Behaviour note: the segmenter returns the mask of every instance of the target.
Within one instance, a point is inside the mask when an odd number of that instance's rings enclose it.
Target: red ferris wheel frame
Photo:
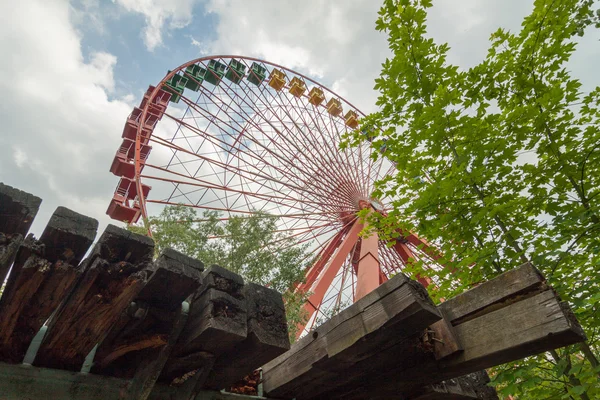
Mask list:
[[[280,180],[282,172],[294,174],[304,189],[295,187],[293,192],[261,192],[243,188],[226,187],[227,183],[211,184],[216,189],[256,198],[264,202],[283,202],[289,207],[279,217],[292,218],[297,211],[299,218],[305,218],[306,228],[287,228],[288,233],[296,229],[301,233],[294,233],[302,242],[311,239],[304,234],[310,229],[317,230],[318,218],[307,218],[303,208],[292,205],[292,197],[305,194],[313,205],[312,214],[335,214],[338,221],[328,232],[328,239],[315,248],[316,260],[306,271],[306,281],[297,285],[296,290],[311,293],[304,307],[310,316],[307,328],[313,327],[324,303],[330,300],[326,295],[335,296],[334,306],[339,312],[343,291],[352,292],[347,296],[353,301],[361,298],[400,270],[400,265],[406,265],[415,260],[425,260],[433,266],[440,257],[430,245],[412,233],[398,232],[399,238],[391,249],[379,240],[376,232],[365,238],[359,235],[365,226],[355,215],[360,209],[369,209],[373,212],[384,212],[377,200],[370,197],[369,188],[380,172],[373,176],[370,163],[367,169],[362,162],[371,156],[367,153],[336,163],[337,155],[308,154],[322,160],[317,165],[299,157],[293,161],[299,164],[296,170],[287,165],[272,165],[261,159],[272,173],[261,176],[261,180]],[[172,96],[181,96],[187,105],[206,112],[201,116],[214,118],[207,105],[195,104],[172,86],[175,78],[191,79],[191,86],[196,89],[203,81],[194,75],[195,70],[217,60],[217,64],[229,60],[228,74],[232,69],[233,82],[239,85],[244,76],[237,76],[232,62],[243,63],[247,69],[250,62],[264,66],[267,73],[271,67],[267,91],[277,91],[279,98],[296,100],[285,107],[300,108],[308,101],[307,89],[309,84],[330,96],[331,100],[325,105],[322,100],[316,106],[328,108],[322,114],[334,121],[336,131],[341,124],[347,129],[355,129],[358,125],[358,118],[365,115],[350,103],[312,79],[282,66],[251,57],[229,56],[212,56],[192,60],[171,71],[154,87],[150,87],[140,105],[129,117],[123,133],[124,143],[115,156],[111,171],[122,178],[107,213],[114,218],[134,222],[141,216],[145,221],[148,217],[147,203],[150,187],[142,182],[149,176],[142,174],[151,148],[150,140],[172,150],[202,158],[203,154],[193,154],[193,149],[184,149],[159,138],[153,138],[155,127],[166,111]],[[285,129],[291,133],[309,135],[309,139],[318,144],[328,124],[289,128],[285,125],[297,124],[293,119],[277,117],[282,131],[273,128],[279,138]],[[195,185],[208,187],[206,181],[169,170],[168,165],[163,172],[172,174],[166,178],[157,176],[152,179],[178,185]],[[319,180],[320,185],[333,185],[329,190],[338,192],[337,197],[327,198],[320,186],[311,192],[307,188],[311,179]],[[233,174],[248,175],[245,170],[214,159],[209,161]],[[171,117],[183,129],[196,130],[187,121]],[[217,81],[213,72],[205,72],[204,77],[212,78],[217,88],[225,72],[225,68]],[[188,206],[223,211],[232,211],[197,203]],[[267,136],[269,146],[283,148],[274,136]],[[268,120],[261,110],[255,109],[257,119]],[[426,277],[415,277],[426,286],[432,281]],[[235,212],[249,214],[253,212],[249,205],[247,210],[235,210]],[[246,149],[237,144],[234,150],[242,154]],[[294,92],[294,84],[304,85],[303,90]],[[175,204],[170,198],[166,201],[152,201],[161,204]],[[299,171],[303,168],[313,171],[311,176]],[[336,279],[341,282],[338,289],[332,289]],[[335,168],[352,170],[341,172],[330,172]],[[228,125],[228,120],[218,119],[219,124]],[[336,142],[327,149],[336,152]],[[222,104],[217,104],[218,112],[224,112]],[[344,117],[342,105],[350,109]],[[326,139],[336,141],[340,132],[337,136],[331,136]],[[313,107],[300,112],[315,112]],[[329,105],[340,107],[332,112]],[[122,205],[133,201],[133,207]],[[246,119],[253,119],[254,115],[245,115]],[[265,152],[265,159],[274,155]],[[382,171],[382,164],[378,164],[378,171]],[[136,141],[130,143],[133,133]],[[252,70],[245,78],[251,78]],[[296,138],[290,135],[288,142]],[[232,144],[226,143],[226,151]],[[320,174],[331,178],[319,178]],[[148,235],[153,234],[148,226]]]

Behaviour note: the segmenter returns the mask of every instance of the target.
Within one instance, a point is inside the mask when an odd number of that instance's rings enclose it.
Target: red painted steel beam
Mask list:
[[[371,232],[370,236],[361,238],[360,258],[357,267],[357,279],[356,296],[355,301],[359,300],[379,286],[381,273],[378,249],[379,240],[377,232]]]
[[[349,254],[359,238],[359,234],[363,228],[363,224],[356,220],[351,227],[334,254],[320,276],[315,283],[310,289],[312,293],[303,307],[309,317],[306,321],[310,320],[319,307],[325,295],[327,290],[331,285],[333,280],[347,258]],[[297,335],[300,335],[305,325],[302,325]]]

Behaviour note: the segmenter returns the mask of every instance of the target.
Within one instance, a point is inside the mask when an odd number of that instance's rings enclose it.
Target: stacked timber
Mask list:
[[[131,380],[123,392],[123,398],[145,399],[150,396],[159,377],[168,382],[180,383],[177,398],[183,398],[206,387],[222,389],[245,377],[266,362],[289,349],[286,321],[281,295],[271,289],[244,282],[240,276],[218,266],[212,266],[205,270],[201,262],[167,248],[153,262],[154,244],[151,239],[112,225],[107,227],[85,259],[85,255],[96,237],[98,222],[63,207],[56,209],[38,241],[31,235],[25,238],[41,202],[39,198],[0,183],[0,275],[8,278],[0,302],[0,362],[22,363],[27,352],[34,365],[71,371],[87,370],[83,360],[92,360],[91,373]]]
[[[376,290],[321,326],[294,345],[290,351],[263,366],[264,389],[272,397],[304,399],[346,399],[433,398],[454,398],[455,385],[449,380],[490,367],[556,348],[583,341],[586,337],[570,310],[546,284],[540,273],[531,264],[525,264],[435,307],[424,292],[415,288],[420,284],[400,275],[391,279]],[[466,382],[458,385],[465,399],[478,392]]]
[[[213,265],[204,272],[202,285],[193,296],[189,320],[180,337],[171,357],[167,362],[160,379],[181,386],[183,390],[191,394],[207,388],[214,389],[227,388],[266,362],[288,350],[290,346],[282,298],[280,294],[274,290],[250,283],[245,284],[240,276],[219,266]]]

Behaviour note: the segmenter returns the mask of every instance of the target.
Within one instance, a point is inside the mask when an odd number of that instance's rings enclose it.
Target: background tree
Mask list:
[[[312,261],[306,245],[300,245],[289,235],[277,231],[277,218],[258,212],[247,217],[233,217],[222,221],[218,212],[205,211],[200,218],[192,208],[181,206],[166,206],[158,216],[149,218],[148,222],[152,228],[157,255],[165,248],[172,248],[204,262],[206,266],[217,264],[239,274],[249,281],[272,288],[283,293],[291,341],[295,340],[296,326],[307,317],[300,311],[306,294],[292,293],[293,286],[304,279],[304,271],[308,264]],[[143,228],[130,227],[134,230]]]
[[[374,87],[381,92],[377,103],[381,110],[365,118],[359,131],[348,137],[345,145],[355,145],[368,139],[376,149],[385,144],[385,156],[397,164],[398,174],[378,183],[376,194],[393,197],[393,209],[386,217],[372,213],[371,224],[384,238],[393,239],[398,228],[415,231],[436,244],[448,257],[441,271],[423,271],[424,265],[415,262],[408,269],[409,273],[431,275],[435,282],[431,293],[434,298],[448,297],[523,262],[532,261],[572,306],[588,337],[589,342],[504,366],[495,370],[495,383],[503,394],[526,398],[600,398],[598,358],[600,283],[600,220],[600,87],[584,94],[580,81],[570,75],[566,65],[575,50],[578,38],[598,27],[599,12],[594,13],[592,0],[536,0],[531,14],[524,19],[520,33],[499,29],[491,35],[489,52],[480,64],[465,70],[446,61],[449,45],[436,43],[427,36],[426,19],[431,0],[386,0],[379,14],[377,29],[386,32],[393,57],[385,62]]]

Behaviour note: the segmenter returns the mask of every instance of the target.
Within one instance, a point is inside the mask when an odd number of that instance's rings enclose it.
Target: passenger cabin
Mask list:
[[[309,98],[309,102],[314,105],[318,106],[325,100],[325,96],[323,91],[321,88],[317,87],[313,87],[310,91],[308,96]]]
[[[123,142],[117,151],[112,163],[110,170],[114,175],[121,177],[126,177],[134,180],[135,172],[135,140],[123,139]],[[142,168],[149,155],[152,147],[144,143],[140,149],[140,158],[141,168]]]
[[[307,89],[304,81],[298,77],[293,77],[291,81],[290,82],[290,87],[289,92],[296,97],[301,97]]]
[[[128,223],[136,223],[139,218],[141,210],[139,203],[137,200],[137,186],[134,180],[126,178],[122,178],[119,183],[109,205],[106,213],[113,219]],[[143,185],[142,190],[147,197],[151,186]]]
[[[143,98],[139,108],[142,109],[148,104],[148,109],[149,113],[157,116],[159,120],[163,117],[162,116],[166,110],[169,101],[171,97],[171,94],[164,90],[160,89],[152,100],[150,101],[152,93],[155,89],[155,86],[150,85],[148,89]]]
[[[204,80],[216,86],[219,84],[224,75],[226,70],[226,66],[222,63],[218,61],[214,60],[210,60],[207,66],[207,70],[204,77]]]
[[[286,83],[286,78],[285,74],[281,70],[274,68],[271,72],[268,83],[271,87],[277,91],[280,91],[285,87]]]
[[[345,124],[349,127],[355,130],[358,126],[358,115],[355,110],[351,110],[346,113],[344,117],[345,121]]]
[[[185,88],[189,89],[193,91],[198,91],[204,79],[206,73],[206,69],[196,64],[187,66],[185,70],[185,75],[187,79],[188,79],[186,83]]]
[[[334,116],[338,116],[343,112],[341,102],[339,99],[333,98],[332,97],[327,104],[326,108],[330,115]]]
[[[229,66],[225,78],[236,84],[239,84],[245,75],[246,65],[239,61],[234,59],[230,59]]]
[[[250,71],[247,77],[248,81],[249,81],[258,87],[266,78],[267,69],[262,65],[256,62],[253,62],[252,67],[251,65]]]
[[[141,108],[135,107],[132,112],[128,117],[123,130],[122,137],[131,140],[135,140],[137,135],[138,130],[143,111]],[[147,143],[150,136],[159,119],[160,119],[158,115],[149,112],[147,114],[142,127],[142,143]]]
[[[170,102],[178,103],[189,79],[178,74],[174,74],[163,86],[163,89],[171,94]]]

